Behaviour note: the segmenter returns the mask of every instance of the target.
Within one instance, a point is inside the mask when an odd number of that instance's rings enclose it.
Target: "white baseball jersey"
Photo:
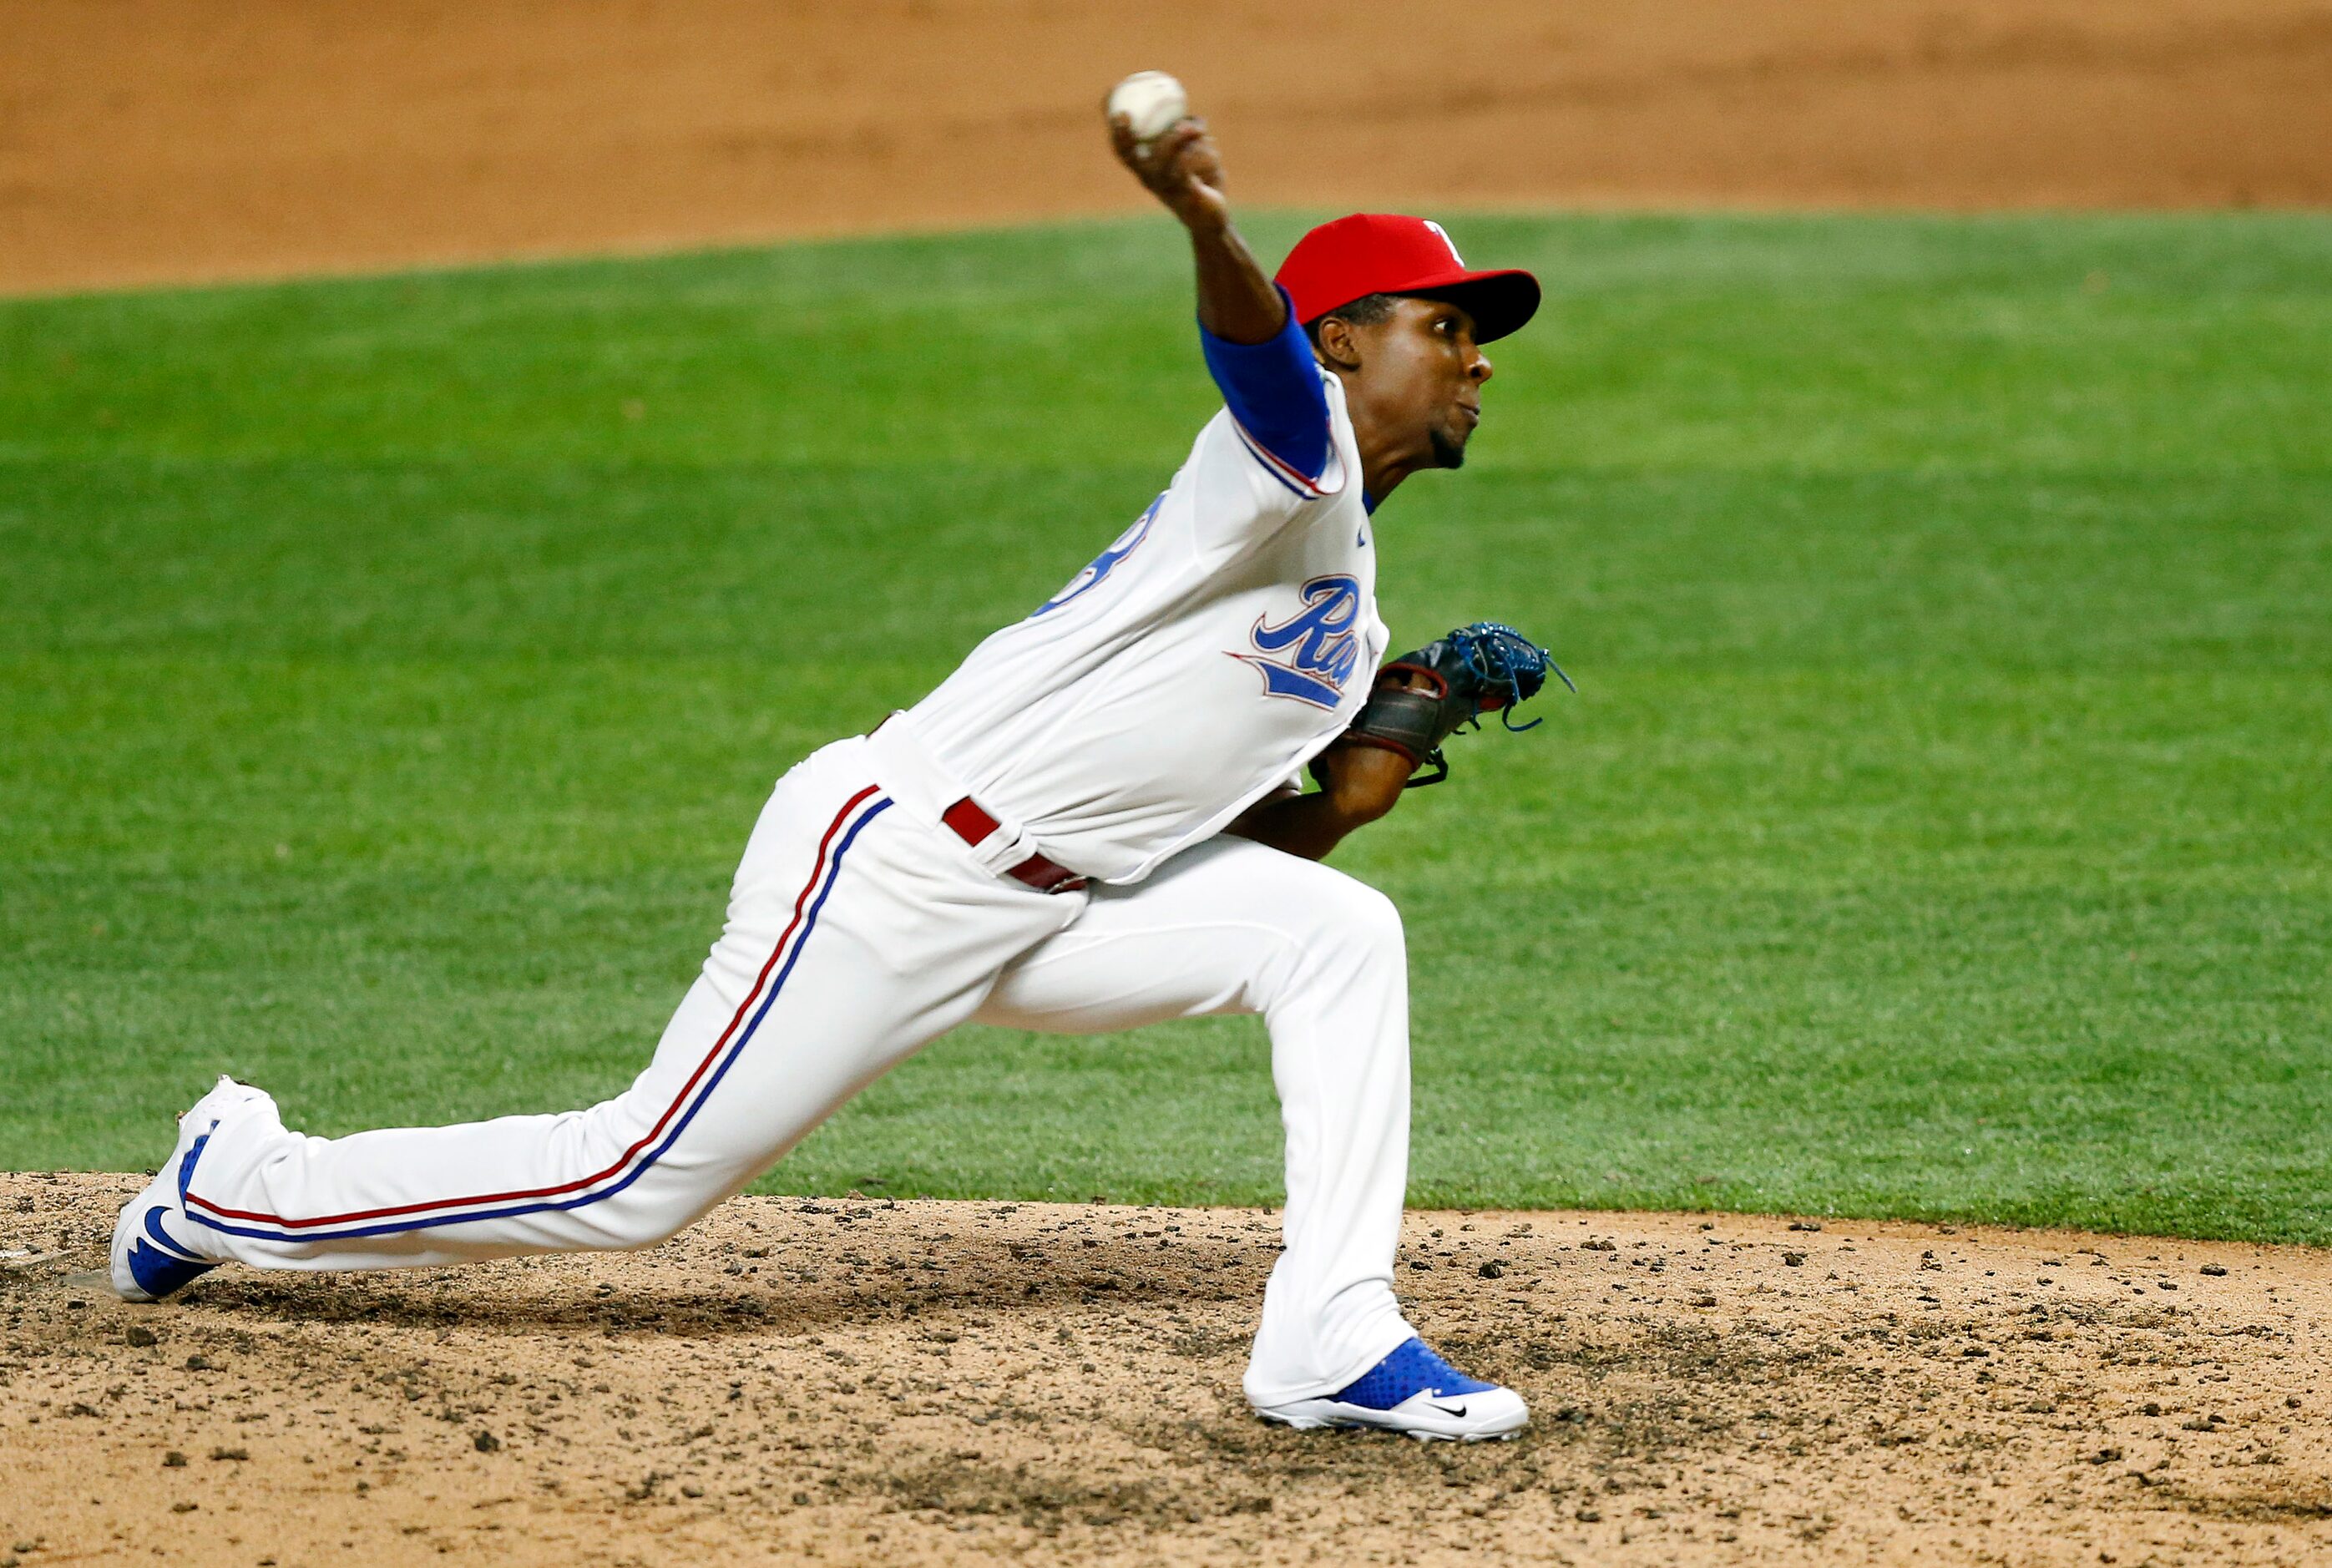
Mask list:
[[[787,772],[765,805],[733,881],[726,926],[644,1070],[622,1094],[587,1110],[324,1139],[286,1130],[267,1095],[225,1082],[182,1123],[179,1149],[116,1225],[112,1277],[132,1300],[166,1294],[219,1260],[282,1268],[370,1268],[656,1242],[744,1185],[855,1094],[929,1040],[970,1019],[1071,1035],[1139,1027],[1177,1018],[1257,1012],[1266,1020],[1287,1141],[1285,1246],[1274,1266],[1244,1386],[1262,1410],[1335,1395],[1414,1337],[1392,1291],[1410,1136],[1406,970],[1400,916],[1390,900],[1328,866],[1216,833],[1342,733],[1364,700],[1385,648],[1358,454],[1340,382],[1318,370],[1291,311],[1287,328],[1266,345],[1201,341],[1228,406],[1202,430],[1172,484],[1106,550],[1028,617],[985,640],[946,683],[879,734],[834,741]],[[945,824],[959,788],[1011,830],[984,856]],[[1101,883],[1044,891],[999,871],[1030,850]]]
[[[1330,461],[1314,482],[1254,444],[1226,407],[1203,428],[1171,486],[1114,542],[1030,616],[985,639],[950,678],[898,720],[990,813],[1018,823],[1056,863],[1105,883],[1137,883],[1173,853],[1213,835],[1275,787],[1301,779],[1304,766],[1346,727],[1364,701],[1388,638],[1375,606],[1372,530],[1362,494],[1358,453],[1340,381],[1322,370],[1332,433]]]

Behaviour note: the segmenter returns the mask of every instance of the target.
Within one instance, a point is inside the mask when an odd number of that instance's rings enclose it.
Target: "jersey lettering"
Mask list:
[[[1259,617],[1249,636],[1258,653],[1231,655],[1261,672],[1267,695],[1287,697],[1333,710],[1338,705],[1361,654],[1360,641],[1353,629],[1359,619],[1362,596],[1355,578],[1336,574],[1310,579],[1301,589],[1305,607],[1276,626]],[[1284,660],[1261,655],[1284,655]]]
[[[1098,585],[1142,541],[1168,495],[1162,492],[1142,515],[1112,545],[1080,570],[1058,594],[1030,614],[1031,620],[1060,608]]]
[[[1103,883],[1134,884],[1180,850],[1202,840],[1331,743],[1367,693],[1385,646],[1374,600],[1376,527],[1367,524],[1355,447],[1343,382],[1322,376],[1334,492],[1300,502],[1261,477],[1228,407],[1208,421],[1159,502],[1145,492],[1083,551],[1021,607],[1028,615],[980,641],[953,674],[912,710],[902,731],[992,814],[1023,827],[1047,857]]]

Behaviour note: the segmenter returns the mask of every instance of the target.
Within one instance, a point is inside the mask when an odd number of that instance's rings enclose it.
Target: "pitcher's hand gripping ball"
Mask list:
[[[1512,711],[1541,691],[1549,670],[1574,693],[1576,687],[1545,651],[1509,626],[1479,621],[1449,632],[1445,637],[1391,662],[1380,673],[1377,687],[1346,732],[1346,739],[1394,751],[1430,771],[1409,780],[1409,788],[1437,783],[1449,776],[1442,745],[1455,732],[1470,725],[1478,729],[1482,714],[1496,712],[1508,731],[1534,729],[1542,720],[1515,725]]]
[[[1136,144],[1145,147],[1189,115],[1188,101],[1184,87],[1173,77],[1164,72],[1146,70],[1123,79],[1110,91],[1104,112],[1113,120],[1123,115]]]

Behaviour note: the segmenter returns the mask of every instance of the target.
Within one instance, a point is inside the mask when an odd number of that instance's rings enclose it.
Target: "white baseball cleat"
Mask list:
[[[1528,1423],[1527,1405],[1515,1391],[1469,1377],[1457,1371],[1417,1337],[1410,1338],[1358,1380],[1333,1395],[1257,1410],[1262,1419],[1302,1429],[1333,1427],[1372,1427],[1400,1432],[1422,1440],[1484,1440],[1513,1439]]]
[[[110,1286],[125,1302],[148,1303],[162,1300],[217,1265],[203,1257],[185,1239],[192,1228],[183,1206],[187,1183],[211,1134],[225,1117],[253,1103],[272,1104],[265,1093],[222,1076],[214,1088],[179,1118],[177,1143],[151,1182],[121,1210],[112,1239],[110,1275]]]

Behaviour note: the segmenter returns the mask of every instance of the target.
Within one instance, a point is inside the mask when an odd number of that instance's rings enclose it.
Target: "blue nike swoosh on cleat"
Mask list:
[[[164,1299],[216,1266],[209,1262],[190,1260],[156,1248],[142,1238],[132,1245],[126,1257],[129,1271],[139,1288],[155,1300]]]
[[[143,1224],[144,1232],[168,1253],[184,1262],[206,1262],[177,1242],[162,1228],[160,1211],[158,1208],[147,1209]]]

